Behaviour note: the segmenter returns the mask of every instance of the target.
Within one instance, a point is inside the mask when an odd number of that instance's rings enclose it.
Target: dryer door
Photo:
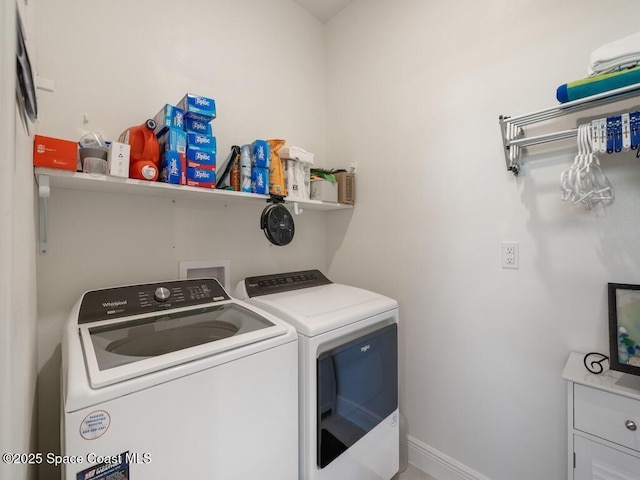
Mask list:
[[[398,369],[397,324],[394,323],[324,352],[317,358],[317,433],[317,463],[320,468],[325,467],[391,414],[398,408]]]

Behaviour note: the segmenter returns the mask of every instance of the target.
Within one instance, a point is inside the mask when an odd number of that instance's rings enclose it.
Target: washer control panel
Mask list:
[[[245,287],[248,296],[253,297],[312,287],[329,284],[333,283],[318,270],[302,271],[261,276],[249,277],[245,278]]]
[[[153,312],[166,311],[172,309],[201,304],[207,304],[229,300],[230,298],[218,281],[212,278],[194,279],[118,287],[87,292],[83,297],[78,318],[80,324]]]

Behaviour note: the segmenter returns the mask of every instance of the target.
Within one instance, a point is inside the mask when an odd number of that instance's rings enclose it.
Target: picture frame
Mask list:
[[[609,330],[610,364],[611,369],[640,376],[640,285],[630,284],[608,283],[608,292]]]

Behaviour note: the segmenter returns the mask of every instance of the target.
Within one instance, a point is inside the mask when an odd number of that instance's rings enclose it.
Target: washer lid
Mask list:
[[[399,306],[396,301],[388,297],[367,290],[345,285],[333,283],[319,286],[254,297],[248,301],[280,318],[295,327],[298,333],[308,336],[315,336],[350,324],[380,313],[395,309]]]
[[[169,311],[163,314],[85,324],[80,326],[80,334],[91,387],[98,388],[176,365],[216,354],[286,333],[286,326],[277,325],[255,312],[233,302],[195,308]]]

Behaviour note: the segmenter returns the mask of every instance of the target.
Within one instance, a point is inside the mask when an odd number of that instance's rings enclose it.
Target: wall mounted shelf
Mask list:
[[[579,111],[593,108],[628,98],[640,95],[640,83],[638,83],[610,91],[557,105],[553,107],[514,117],[504,116],[499,116],[499,122],[501,129],[506,165],[507,169],[518,176],[521,166],[522,149],[528,146],[556,141],[577,136],[577,128],[527,138],[524,128],[525,126],[553,119]]]
[[[38,187],[40,202],[40,252],[44,254],[47,250],[47,240],[48,200],[51,189],[62,189],[121,194],[126,194],[167,198],[203,201],[207,202],[211,201],[224,204],[249,204],[266,206],[269,196],[249,193],[217,189],[208,189],[132,179],[36,167],[34,173]],[[296,214],[304,209],[326,211],[352,209],[353,205],[325,202],[314,200],[289,200],[285,199],[285,205],[292,205]]]

